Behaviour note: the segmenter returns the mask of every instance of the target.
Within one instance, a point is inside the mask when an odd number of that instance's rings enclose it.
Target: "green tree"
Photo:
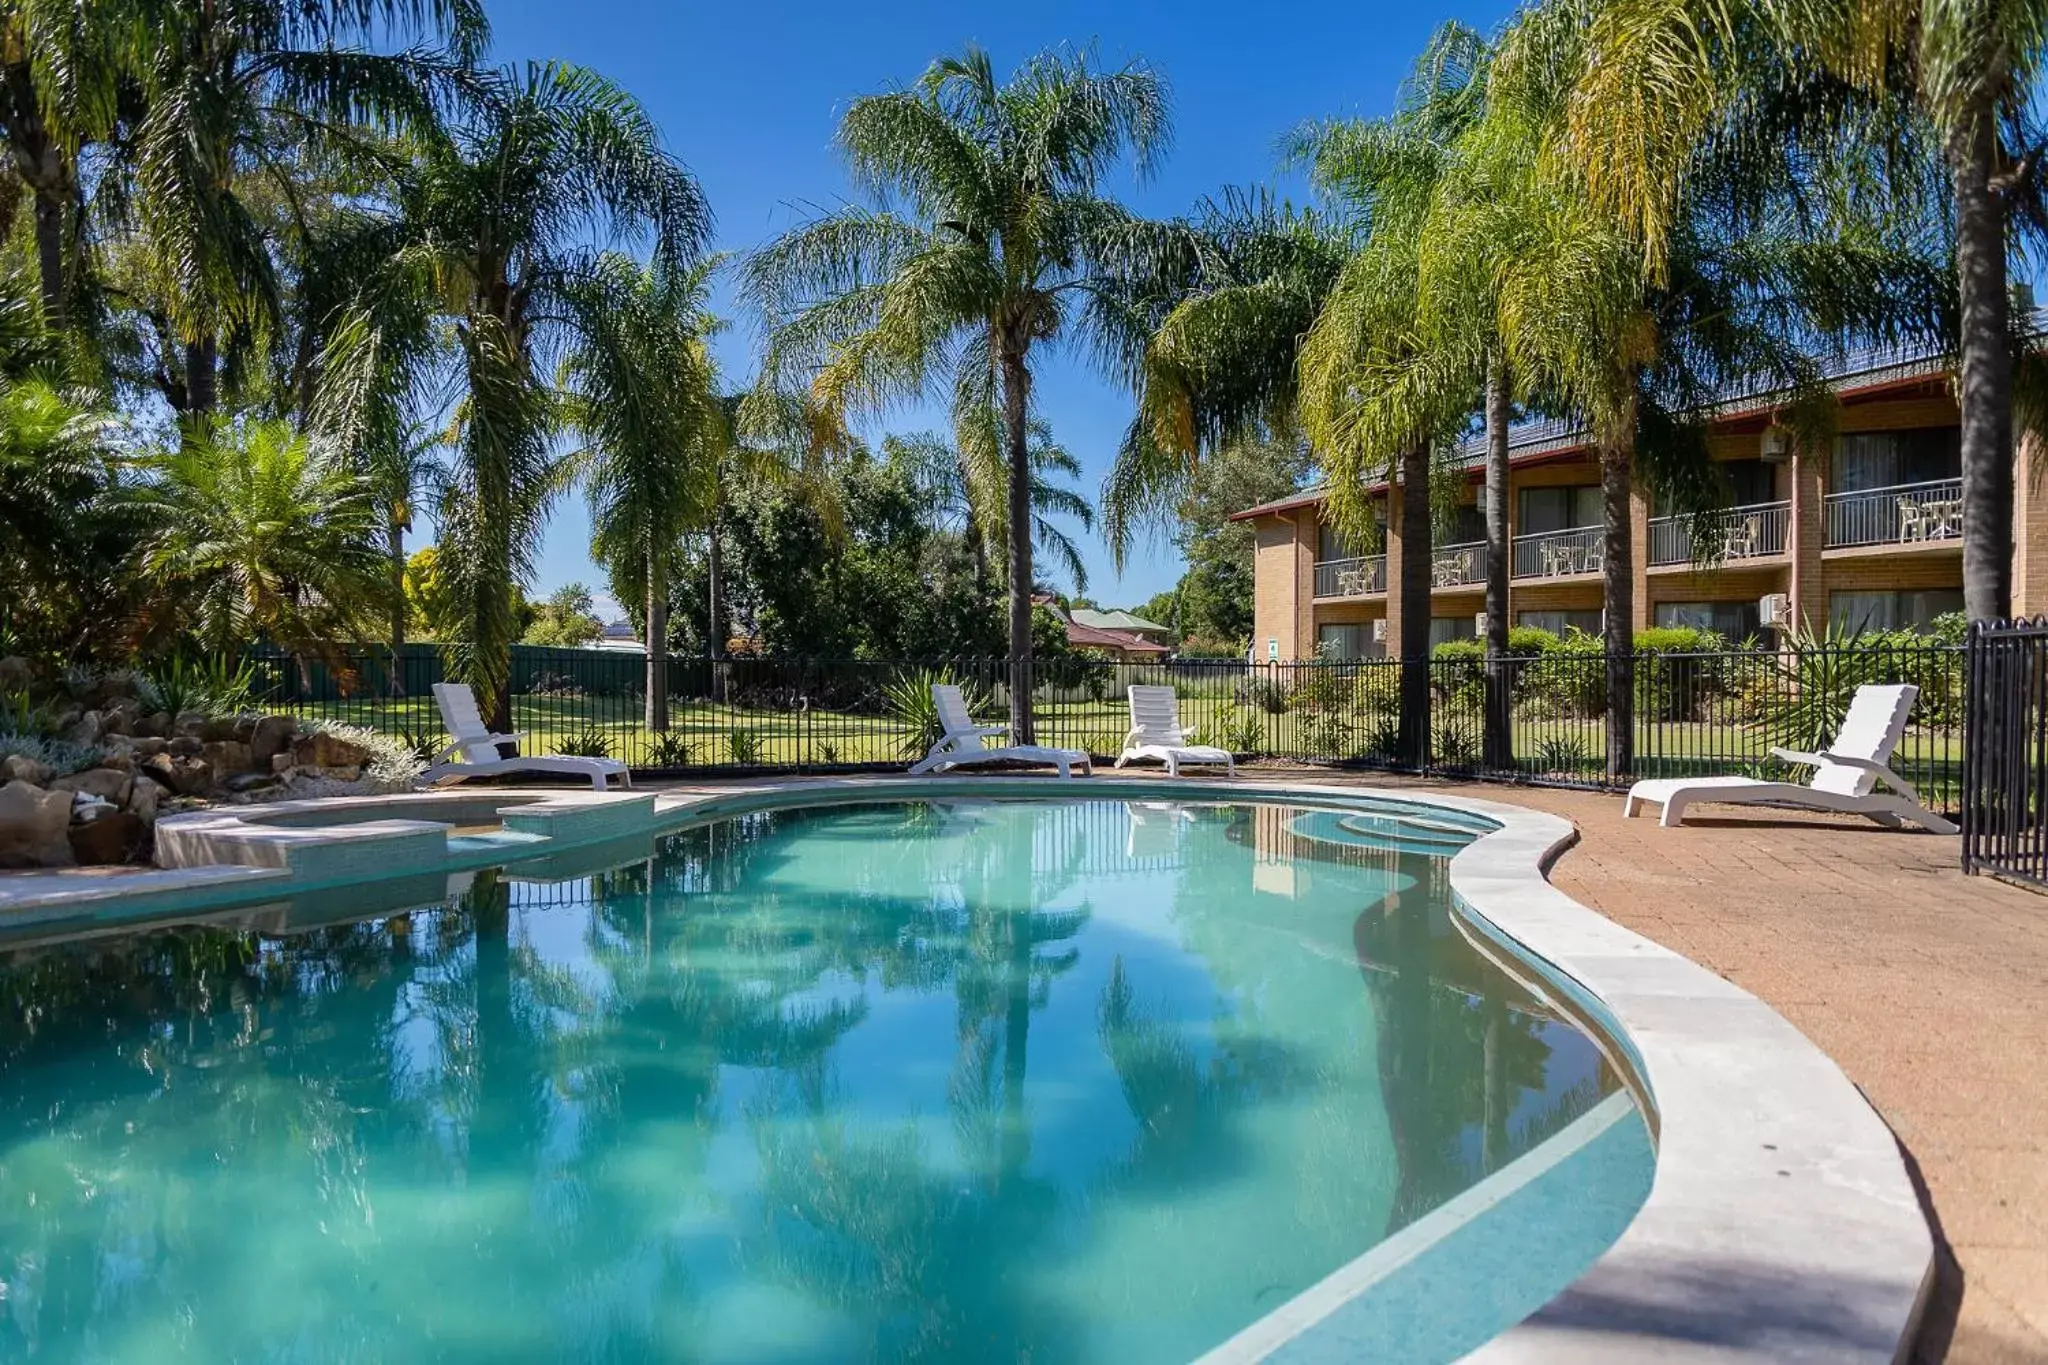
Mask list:
[[[564,366],[570,392],[568,420],[588,441],[583,461],[594,533],[592,556],[609,571],[614,589],[645,603],[646,678],[645,725],[653,731],[669,727],[667,663],[668,615],[673,563],[685,534],[710,521],[727,433],[714,364],[704,340],[714,325],[704,302],[712,262],[679,272],[612,255],[569,291],[582,321],[579,341]]]
[[[596,617],[594,598],[588,586],[580,582],[571,582],[554,590],[535,604],[534,618],[525,630],[521,644],[561,648],[585,647],[603,636],[603,623]]]
[[[1031,58],[1005,83],[999,83],[985,51],[971,47],[931,65],[916,87],[857,99],[842,120],[837,140],[857,184],[879,200],[878,208],[848,208],[801,227],[755,254],[747,268],[747,290],[771,326],[766,371],[777,389],[807,388],[830,418],[951,383],[956,430],[998,410],[1008,468],[1010,705],[1013,734],[1030,742],[1032,552],[1030,422],[1034,348],[1077,340],[1105,341],[1115,315],[1101,298],[1134,240],[1127,213],[1099,193],[1103,177],[1129,153],[1140,173],[1148,172],[1168,140],[1165,82],[1140,63],[1104,72],[1085,54],[1053,50]]]
[[[409,32],[452,43],[459,57],[482,50],[489,31],[476,0],[257,0],[229,5],[187,0],[149,5],[134,76],[144,107],[114,164],[132,203],[142,269],[159,291],[170,338],[182,346],[182,379],[166,389],[180,413],[206,415],[216,408],[223,337],[244,342],[278,328],[282,295],[273,243],[258,199],[269,193],[291,198],[307,157],[363,155],[373,133],[431,134],[439,119],[435,101],[453,91],[451,63],[422,49],[380,54],[357,45],[370,37]]]
[[[989,549],[1007,553],[1008,468],[994,439],[970,441],[965,447],[936,432],[923,432],[883,439],[881,457],[901,465],[917,485],[937,529],[956,531],[974,558],[978,575],[987,579]],[[1049,424],[1037,418],[1030,423],[1031,503],[1034,553],[1056,559],[1079,591],[1085,591],[1088,579],[1079,546],[1054,517],[1063,516],[1079,522],[1085,531],[1094,527],[1094,508],[1083,496],[1054,480],[1079,477],[1080,463],[1066,448],[1054,442]]]
[[[2039,237],[2044,219],[2039,183],[2038,79],[2048,50],[2048,7],[2030,0],[1835,5],[1803,0],[1785,4],[1738,0],[1610,0],[1589,17],[1591,50],[1570,115],[1570,145],[1589,196],[1619,213],[1638,239],[1653,277],[1663,277],[1703,177],[1731,144],[1780,145],[1792,119],[1868,152],[1872,170],[1866,199],[1917,210],[1917,170],[1892,119],[1873,118],[1896,94],[1910,100],[1926,123],[1946,174],[1946,202],[1922,221],[1952,240],[1964,500],[1964,589],[1967,613],[1976,620],[2010,614],[2015,366],[2010,270],[2022,233]]]
[[[152,529],[143,555],[142,570],[191,603],[195,633],[206,649],[232,657],[258,635],[302,656],[328,654],[338,642],[373,638],[385,608],[389,581],[378,540],[380,528],[375,486],[331,448],[273,420],[213,425],[146,464],[151,481],[137,494]]]
[[[591,71],[564,64],[538,64],[472,77],[478,91],[472,114],[445,137],[427,144],[402,196],[413,239],[406,256],[444,285],[455,320],[462,396],[457,439],[440,509],[442,569],[463,608],[448,641],[451,675],[471,685],[496,729],[509,730],[509,648],[516,636],[516,586],[528,576],[540,527],[564,474],[552,452],[560,406],[535,357],[573,346],[583,332],[571,298],[598,275],[600,257],[585,245],[592,229],[648,234],[657,268],[679,274],[697,257],[710,229],[710,212],[694,177],[666,151],[644,109],[625,92]]]
[[[1182,637],[1243,646],[1253,631],[1255,534],[1248,523],[1229,521],[1231,513],[1297,492],[1312,465],[1305,444],[1245,438],[1229,441],[1195,468],[1179,501],[1174,543],[1188,564],[1177,589],[1177,620],[1158,615],[1150,618],[1176,625]]]

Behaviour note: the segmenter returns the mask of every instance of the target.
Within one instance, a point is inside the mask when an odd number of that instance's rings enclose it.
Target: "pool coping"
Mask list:
[[[1653,1106],[1658,1158],[1650,1195],[1621,1237],[1559,1295],[1464,1358],[1487,1365],[1592,1365],[1628,1361],[1901,1361],[1909,1354],[1933,1273],[1933,1241],[1895,1138],[1839,1067],[1765,1003],[1697,964],[1576,902],[1548,882],[1548,867],[1579,835],[1569,820],[1503,802],[1452,794],[1281,780],[1099,776],[1075,780],[966,774],[778,779],[614,793],[525,788],[471,788],[463,797],[503,804],[504,825],[548,836],[522,856],[546,855],[784,805],[933,796],[1359,802],[1430,806],[1481,817],[1498,825],[1451,857],[1448,877],[1460,914],[1587,994],[1611,1020]],[[508,863],[508,848],[450,847],[444,823],[402,817],[432,807],[435,793],[340,799],[360,810],[394,805],[401,814],[353,825],[306,828],[267,822],[340,805],[335,799],[220,808],[165,820],[186,867],[97,879],[66,889],[43,882],[28,900],[0,893],[0,913],[58,928],[71,916],[104,921],[109,904],[136,897],[132,927],[143,927],[145,909],[245,880],[249,899],[347,883],[373,867],[385,878]],[[1317,1339],[1325,1314],[1285,1332],[1228,1341],[1209,1360],[1260,1360],[1284,1347],[1290,1360],[1346,1359],[1342,1338]]]

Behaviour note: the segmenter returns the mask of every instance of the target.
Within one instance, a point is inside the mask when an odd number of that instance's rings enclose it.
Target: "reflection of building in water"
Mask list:
[[[1227,837],[1252,849],[1254,890],[1291,897],[1303,891],[1303,863],[1333,863],[1378,872],[1390,878],[1413,879],[1418,885],[1418,898],[1441,904],[1448,904],[1447,856],[1426,845],[1406,846],[1393,841],[1349,843],[1306,835],[1298,827],[1305,808],[1280,805],[1255,804],[1231,808],[1235,817]]]

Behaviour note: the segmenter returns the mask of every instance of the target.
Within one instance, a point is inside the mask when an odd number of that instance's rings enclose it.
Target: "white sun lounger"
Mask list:
[[[1810,784],[1770,782],[1735,776],[1644,780],[1633,785],[1625,800],[1624,819],[1635,815],[1640,804],[1661,805],[1663,826],[1681,824],[1686,807],[1695,802],[1735,804],[1786,804],[1865,816],[1890,828],[1908,820],[1938,834],[1956,834],[1958,826],[1922,807],[1914,788],[1888,766],[1917,696],[1917,686],[1859,686],[1837,738],[1825,753],[1813,754],[1772,747],[1771,754],[1784,762],[1816,767]],[[1880,780],[1893,790],[1885,793],[1874,790]]]
[[[984,738],[1002,738],[1010,733],[1007,725],[976,725],[971,719],[958,685],[934,684],[931,690],[943,733],[926,754],[908,770],[911,775],[943,771],[951,767],[1003,761],[1029,762],[1055,766],[1062,778],[1072,778],[1074,766],[1092,775],[1092,761],[1086,751],[1034,745],[1011,745],[992,748],[983,747]]]
[[[1169,776],[1178,776],[1182,763],[1223,764],[1234,777],[1234,755],[1219,747],[1191,743],[1180,725],[1176,693],[1173,687],[1133,685],[1127,689],[1133,725],[1115,765],[1119,769],[1132,759],[1156,759],[1164,762]]]
[[[433,690],[445,726],[454,741],[436,756],[421,778],[421,785],[452,783],[474,777],[528,772],[586,777],[596,790],[606,790],[608,777],[617,776],[622,787],[631,787],[627,765],[618,759],[578,756],[501,757],[497,746],[524,740],[524,734],[492,734],[481,716],[473,691],[466,683],[434,683]]]

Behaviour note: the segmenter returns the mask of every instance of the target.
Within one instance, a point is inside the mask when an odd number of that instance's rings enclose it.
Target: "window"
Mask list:
[[[1838,437],[1835,457],[1829,466],[1829,492],[1857,492],[1960,477],[1960,429],[1943,427],[1890,432],[1846,433]]]
[[[1751,599],[1729,601],[1663,602],[1656,604],[1654,616],[1656,626],[1668,628],[1689,628],[1712,631],[1731,642],[1740,642],[1754,635],[1760,635],[1762,629],[1758,603]]]
[[[1741,507],[1777,501],[1777,466],[1760,458],[1724,461],[1719,467],[1729,486],[1732,506]]]
[[[1317,559],[1322,562],[1360,557],[1366,554],[1366,550],[1352,545],[1339,535],[1333,526],[1323,523],[1319,526]],[[1385,522],[1381,519],[1379,526],[1381,536],[1379,544],[1384,545]]]
[[[1438,543],[1443,545],[1466,544],[1483,541],[1485,537],[1485,521],[1482,509],[1473,503],[1458,506],[1448,525],[1437,529],[1439,537]]]
[[[1372,640],[1372,623],[1346,623],[1342,624],[1320,624],[1317,629],[1317,657],[1326,659],[1345,660],[1383,657],[1384,646]]]
[[[1837,629],[1848,632],[1902,629],[1925,630],[1936,616],[1963,610],[1963,595],[1960,589],[1934,589],[1930,590],[1836,592],[1830,594],[1830,621]]]
[[[1548,488],[1527,488],[1520,490],[1516,534],[1527,535],[1601,525],[1603,521],[1602,489],[1597,485],[1580,486]]]
[[[1478,634],[1474,616],[1469,613],[1457,616],[1439,616],[1431,618],[1430,629],[1430,645],[1432,649],[1437,645],[1446,641],[1476,639]]]
[[[1595,610],[1583,610],[1521,611],[1516,614],[1516,625],[1544,630],[1560,636],[1573,629],[1587,634],[1599,634],[1603,628],[1603,611]]]

